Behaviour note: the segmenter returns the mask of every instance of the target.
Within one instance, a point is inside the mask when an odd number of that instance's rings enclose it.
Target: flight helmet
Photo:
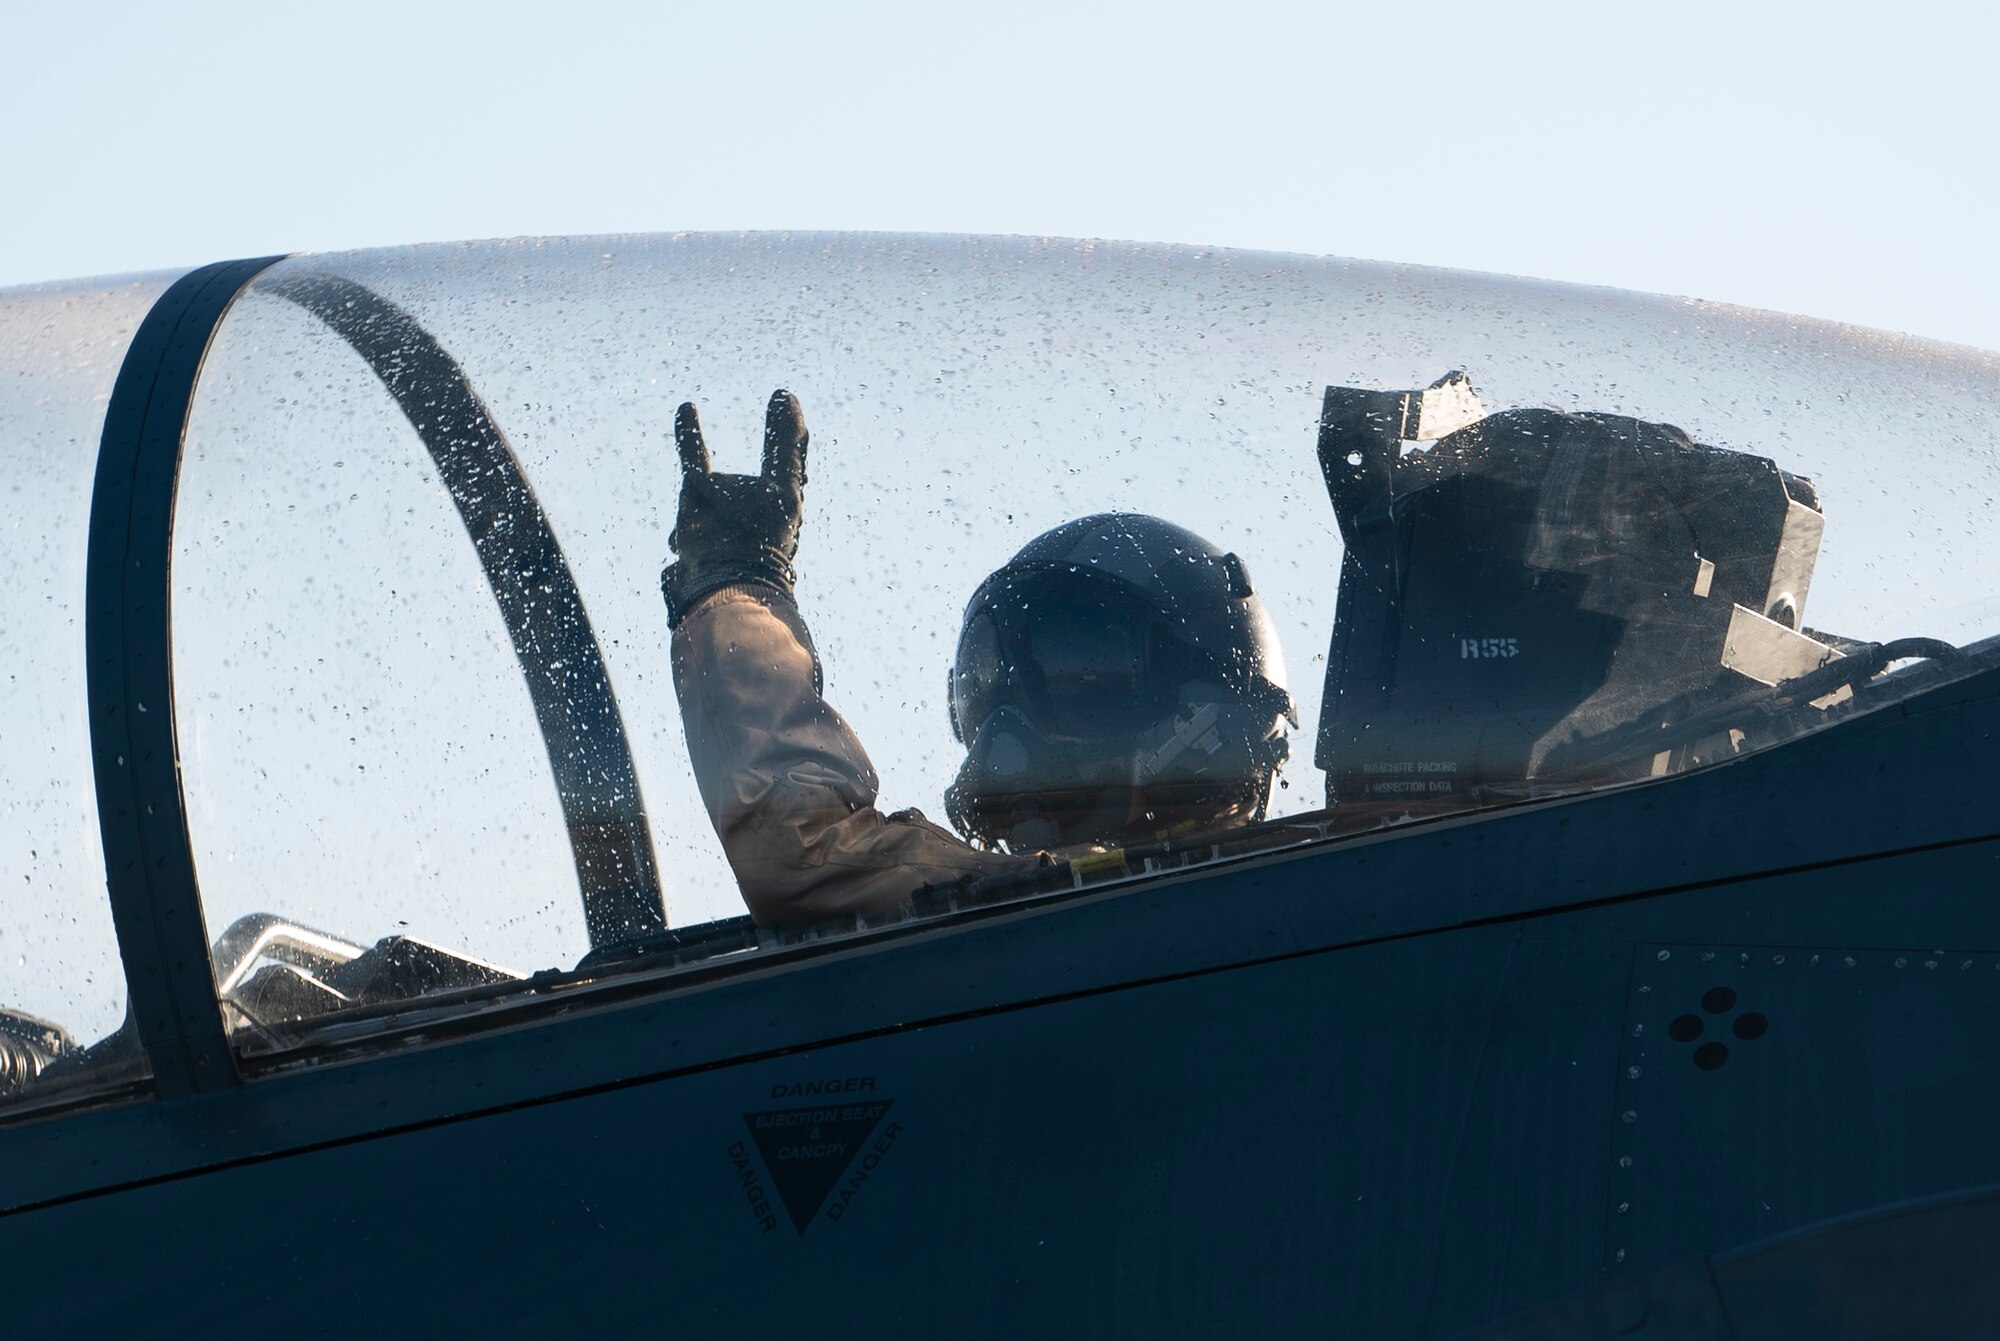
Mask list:
[[[1034,539],[980,585],[968,603],[949,681],[953,732],[969,752],[945,803],[954,825],[970,840],[1019,852],[1089,843],[1122,845],[1262,819],[1296,719],[1275,634],[1240,559],[1176,525],[1142,514],[1102,513],[1067,522]]]

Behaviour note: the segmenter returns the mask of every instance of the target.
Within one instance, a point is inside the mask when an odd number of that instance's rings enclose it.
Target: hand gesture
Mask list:
[[[772,393],[767,409],[761,473],[754,476],[713,473],[693,402],[680,405],[674,429],[682,476],[676,523],[668,542],[678,560],[664,568],[661,581],[671,628],[704,596],[724,586],[746,583],[768,586],[789,597],[794,583],[792,563],[797,551],[809,437],[797,400],[782,388]]]

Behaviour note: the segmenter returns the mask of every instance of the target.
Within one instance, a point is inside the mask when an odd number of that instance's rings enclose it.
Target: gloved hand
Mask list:
[[[792,562],[797,552],[809,436],[798,403],[787,390],[773,392],[767,410],[761,474],[755,476],[712,473],[693,403],[682,403],[675,418],[675,436],[683,474],[676,523],[668,542],[678,560],[664,568],[660,581],[672,629],[701,598],[724,586],[742,583],[762,584],[790,597],[794,581]]]

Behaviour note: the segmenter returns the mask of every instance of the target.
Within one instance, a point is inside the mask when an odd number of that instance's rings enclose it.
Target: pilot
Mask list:
[[[797,399],[780,389],[768,404],[760,475],[713,474],[693,404],[681,405],[674,425],[683,478],[670,563],[662,573],[677,693],[698,788],[753,917],[762,925],[791,926],[902,907],[922,885],[1026,871],[1065,857],[1261,820],[1295,720],[1274,635],[1240,561],[1173,524],[1136,514],[1102,514],[1069,522],[1035,539],[978,587],[968,606],[950,678],[952,729],[969,753],[945,803],[961,838],[910,810],[885,815],[876,808],[878,779],[858,738],[822,696],[821,666],[792,594],[809,439]]]

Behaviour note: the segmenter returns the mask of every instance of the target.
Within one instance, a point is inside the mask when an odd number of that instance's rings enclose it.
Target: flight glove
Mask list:
[[[712,473],[694,404],[682,403],[675,418],[675,437],[683,474],[676,523],[668,542],[678,560],[662,570],[661,585],[672,629],[701,598],[722,587],[746,583],[766,586],[790,597],[794,586],[793,562],[798,545],[809,436],[797,400],[782,388],[771,395],[767,410],[761,473],[756,476]]]

